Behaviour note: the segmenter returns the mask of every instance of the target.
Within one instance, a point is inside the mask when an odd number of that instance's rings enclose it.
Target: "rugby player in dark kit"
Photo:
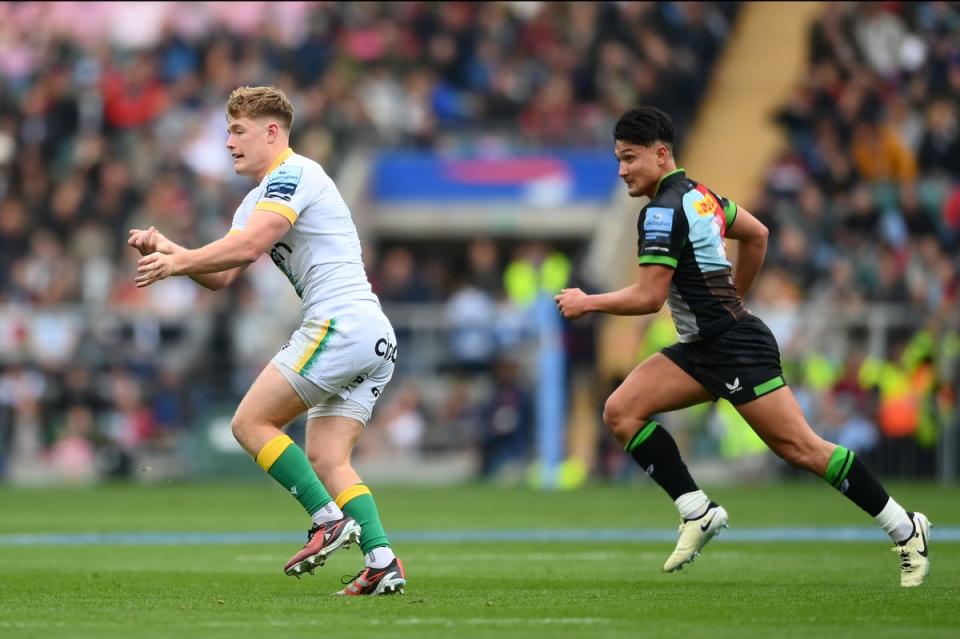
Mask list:
[[[589,295],[578,289],[565,289],[555,298],[561,314],[570,321],[592,312],[622,315],[644,315],[658,312],[666,301],[670,309],[680,340],[641,362],[606,401],[602,420],[643,470],[673,498],[682,520],[677,546],[662,568],[669,573],[692,561],[709,541],[728,525],[728,512],[699,489],[690,474],[670,433],[653,418],[663,413],[720,398],[728,400],[770,449],[790,464],[820,476],[874,518],[895,543],[900,564],[901,586],[920,586],[929,572],[928,547],[930,521],[920,512],[908,512],[896,502],[852,451],[824,440],[812,430],[782,373],[778,344],[765,323],[744,307],[743,300],[763,264],[769,230],[745,209],[689,178],[673,157],[674,127],[669,116],[656,108],[642,107],[626,111],[614,127],[614,152],[630,196],[651,199],[638,215],[638,282],[612,293]],[[727,260],[724,237],[739,241],[735,266]]]

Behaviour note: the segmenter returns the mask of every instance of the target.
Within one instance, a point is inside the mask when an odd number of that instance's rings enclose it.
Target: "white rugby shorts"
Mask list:
[[[374,405],[393,374],[397,355],[396,338],[388,319],[359,315],[346,315],[328,319],[311,318],[305,320],[289,341],[271,360],[277,367],[309,408],[308,418],[320,416],[349,416],[365,424],[371,415]]]

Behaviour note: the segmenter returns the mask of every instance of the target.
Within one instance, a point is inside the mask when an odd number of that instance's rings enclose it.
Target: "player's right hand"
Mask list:
[[[587,301],[588,295],[578,288],[565,289],[565,288],[554,298],[559,310],[563,317],[569,320],[574,320],[580,318],[588,312]]]
[[[153,225],[148,230],[130,229],[129,234],[128,244],[138,250],[143,257],[157,251],[161,235]]]

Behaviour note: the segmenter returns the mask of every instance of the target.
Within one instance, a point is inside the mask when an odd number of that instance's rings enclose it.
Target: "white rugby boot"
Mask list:
[[[932,525],[924,514],[918,512],[908,513],[914,525],[914,532],[907,540],[894,546],[892,550],[899,555],[901,578],[900,582],[902,587],[914,587],[922,584],[929,573],[928,542]]]
[[[684,520],[678,529],[679,539],[675,549],[666,561],[662,568],[663,572],[672,572],[681,569],[683,565],[691,562],[699,555],[702,548],[723,529],[728,527],[728,515],[726,510],[714,502],[710,502],[706,511],[703,515],[695,519]]]

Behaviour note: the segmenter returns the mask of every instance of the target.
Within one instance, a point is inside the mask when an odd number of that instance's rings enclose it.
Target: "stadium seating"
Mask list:
[[[106,475],[131,476],[139,461],[150,457],[174,474],[188,472],[179,455],[186,440],[210,442],[248,383],[298,320],[298,301],[262,260],[232,289],[213,294],[176,279],[143,291],[131,284],[136,254],[126,246],[127,228],[154,225],[189,247],[220,237],[248,184],[234,175],[223,146],[225,96],[237,85],[275,84],[289,92],[296,109],[293,148],[320,161],[345,190],[356,172],[350,158],[365,158],[364,172],[382,150],[441,157],[452,150],[609,153],[611,125],[624,109],[644,102],[669,110],[682,133],[693,127],[711,72],[736,25],[739,3],[203,3],[181,12],[181,3],[119,4],[0,3],[0,476],[29,482],[51,476],[87,482]],[[789,314],[842,306],[849,311],[848,335],[819,368],[811,360],[810,334],[790,328],[784,349],[814,416],[867,451],[907,445],[894,415],[899,394],[882,397],[883,379],[916,378],[916,410],[905,429],[917,463],[888,472],[917,473],[932,450],[958,359],[898,358],[923,348],[923,334],[950,345],[957,340],[960,217],[958,11],[950,3],[922,3],[828,4],[810,34],[807,78],[775,117],[789,138],[788,148],[770,164],[762,191],[747,206],[773,229],[767,264],[751,302]],[[416,327],[394,388],[364,446],[401,453],[486,451],[477,472],[530,453],[514,439],[497,448],[484,424],[512,389],[526,402],[531,382],[491,351],[474,350],[475,318],[510,300],[506,270],[560,250],[571,263],[571,282],[582,282],[583,237],[539,244],[522,235],[482,238],[437,234],[435,225],[391,238],[389,220],[370,219],[368,193],[350,199],[366,242],[365,257],[374,288],[395,311],[399,330]],[[575,371],[591,370],[596,327],[587,324],[566,334]],[[498,313],[495,340],[523,354],[523,317]],[[884,325],[880,344],[858,342],[870,321]],[[865,318],[855,310],[874,303],[890,305],[880,319]],[[437,384],[417,384],[425,366],[437,374]],[[929,365],[940,375],[924,387]]]

